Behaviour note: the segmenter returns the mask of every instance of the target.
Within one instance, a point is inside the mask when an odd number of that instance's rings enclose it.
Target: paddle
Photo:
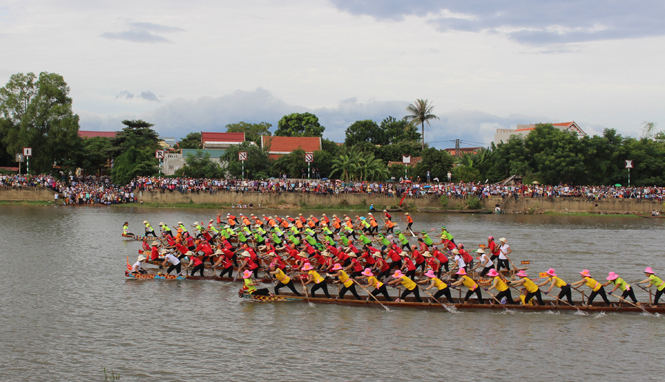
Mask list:
[[[561,299],[560,299],[556,296],[552,295],[551,297],[552,297],[557,300],[565,304],[574,308],[579,312],[585,315],[587,315],[589,314],[580,310],[580,309],[573,305]],[[546,294],[548,294],[547,292]]]
[[[310,306],[316,306],[310,301],[308,291],[302,279],[302,277],[300,277],[300,280],[305,294],[306,298],[307,301]]]
[[[642,289],[646,292],[648,292],[650,299],[650,305],[654,306],[653,305],[653,302],[652,293],[650,289],[648,290],[640,285],[639,283],[634,284],[636,285]]]
[[[582,291],[581,291],[577,288],[572,288],[582,294],[583,298],[582,301],[583,304],[586,297],[585,293]],[[588,307],[588,304],[587,305]]]
[[[391,312],[391,310],[386,306],[379,301],[376,296],[375,296],[370,292],[354,278],[353,281],[358,285],[370,296],[386,310],[386,311]]]
[[[606,293],[618,299],[622,302],[624,302],[632,306],[636,307],[641,308],[641,307],[635,304],[628,301],[617,295],[615,295],[612,293]],[[643,308],[641,309],[646,312]]]

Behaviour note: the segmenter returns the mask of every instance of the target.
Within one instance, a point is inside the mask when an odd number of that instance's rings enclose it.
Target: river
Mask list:
[[[121,240],[121,224],[128,220],[134,233],[141,233],[141,221],[147,219],[156,227],[159,220],[172,224],[214,218],[217,210],[151,209],[129,208],[1,206],[0,215],[2,312],[0,316],[0,381],[103,381],[102,367],[120,374],[120,381],[253,380],[307,381],[416,380],[508,380],[519,378],[534,380],[660,380],[665,370],[663,317],[609,312],[584,316],[571,313],[466,311],[458,314],[403,308],[387,312],[381,308],[289,303],[264,304],[238,299],[238,284],[209,281],[127,281],[123,275],[126,255],[133,263],[140,243]],[[444,225],[469,249],[486,242],[487,236],[506,237],[512,246],[514,260],[531,260],[530,275],[554,267],[564,280],[576,282],[582,269],[589,269],[597,280],[604,280],[609,271],[615,271],[629,282],[643,279],[646,265],[665,274],[662,248],[665,223],[660,219],[506,215],[414,214],[415,228],[426,230]],[[638,299],[649,300],[640,289]]]

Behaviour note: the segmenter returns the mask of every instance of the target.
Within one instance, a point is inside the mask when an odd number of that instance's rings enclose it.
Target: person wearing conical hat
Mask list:
[[[160,222],[159,225],[161,231],[163,236],[170,235],[172,236],[172,231],[170,227],[163,222]]]
[[[474,270],[479,267],[482,267],[482,271],[480,272],[480,276],[483,277],[488,274],[488,273],[491,269],[495,269],[494,264],[487,255],[483,249],[477,249],[475,252],[479,254],[478,260],[478,264],[473,268],[470,270]]]
[[[188,267],[192,269],[190,273],[190,276],[195,276],[196,272],[200,272],[200,276],[203,277],[203,273],[205,266],[204,262],[193,252],[190,251],[186,254],[188,258],[189,256],[190,262],[188,266]]]
[[[233,263],[231,259],[236,255],[228,249],[224,248],[225,249],[217,249],[215,253],[217,260],[213,266],[213,268],[218,268],[221,264],[222,270],[219,275],[220,278],[225,276],[224,275],[228,273],[228,277],[232,277],[233,269],[234,268]]]
[[[428,282],[431,282],[430,286],[424,289],[426,291],[436,287],[437,291],[433,297],[438,300],[441,296],[445,296],[449,303],[453,304],[454,302],[451,295],[450,289],[446,283],[439,279],[436,275],[434,270],[428,270],[424,275],[429,279],[418,282],[420,284],[424,284]]]
[[[593,291],[588,297],[587,301],[588,306],[592,306],[594,300],[596,296],[600,295],[601,297],[608,306],[613,306],[607,297],[606,292],[604,288],[601,284],[591,277],[590,272],[586,269],[580,272],[581,280],[571,284],[571,287],[576,288],[584,284],[585,284]]]
[[[404,274],[399,269],[394,272],[392,276],[394,280],[388,282],[388,285],[394,285],[401,284],[405,289],[401,296],[394,301],[399,302],[404,302],[406,297],[407,296],[412,293],[418,302],[422,302],[422,299],[420,298],[418,286],[412,279],[408,277]]]
[[[665,290],[665,283],[662,279],[655,275],[655,273],[651,267],[647,267],[644,272],[647,277],[648,278],[636,284],[649,284],[648,289],[652,287],[656,287],[656,293],[655,293],[653,305],[657,305],[660,298]]]
[[[343,299],[347,291],[351,292],[357,300],[361,300],[361,299],[356,290],[355,283],[353,279],[347,274],[343,268],[340,263],[335,263],[331,271],[336,272],[334,275],[339,279],[334,284],[343,284],[343,287],[339,291],[338,298]]]
[[[146,255],[139,255],[136,262],[133,264],[132,268],[131,273],[135,274],[139,273],[140,274],[146,274],[147,272],[143,267],[143,263],[146,259]]]
[[[614,272],[609,272],[607,279],[606,277],[607,282],[601,285],[604,287],[610,284],[614,284],[614,288],[606,294],[612,295],[618,288],[623,292],[620,298],[624,300],[630,297],[635,305],[640,305],[635,296],[633,290],[630,285],[625,282],[619,275]]]
[[[511,285],[516,286],[523,285],[527,292],[525,299],[525,304],[529,303],[533,297],[536,297],[539,305],[545,305],[542,299],[542,295],[540,290],[538,286],[533,281],[529,279],[527,273],[523,270],[521,270],[515,275],[521,278],[518,280],[511,281]]]
[[[537,286],[539,287],[551,282],[550,288],[543,293],[549,294],[554,286],[560,288],[560,292],[558,296],[557,304],[558,304],[558,300],[562,300],[565,295],[570,305],[574,305],[572,298],[572,293],[570,284],[567,283],[557,276],[554,269],[552,267],[546,272],[549,277],[546,280]]]
[[[510,271],[510,259],[506,256],[512,252],[510,246],[505,238],[500,238],[500,242],[501,244],[499,248],[498,262],[496,267],[497,271],[500,271],[502,267],[509,271]]]
[[[182,272],[181,267],[181,263],[180,259],[179,259],[171,253],[167,253],[164,258],[164,260],[162,264],[161,265],[160,269],[168,264],[169,264],[169,268],[167,270],[166,274],[168,275],[173,270],[177,271],[176,272],[176,276],[179,276]]]
[[[258,274],[259,266],[252,258],[252,256],[246,248],[242,253],[241,255],[243,259],[239,269],[246,269],[250,270],[253,274],[255,278],[258,278]]]
[[[154,231],[154,230],[147,220],[144,220],[143,223],[145,227],[145,235],[147,238],[150,234],[151,235],[156,238],[157,238],[157,236]]]
[[[409,213],[407,212],[405,213],[405,217],[407,224],[406,230],[407,229],[412,231],[412,226],[414,222]]]
[[[452,287],[457,287],[463,285],[468,288],[467,292],[464,299],[464,303],[467,303],[471,295],[475,293],[477,297],[480,304],[484,304],[480,286],[472,279],[468,276],[466,271],[464,268],[460,268],[456,274],[460,278],[450,286]]]
[[[302,268],[301,278],[303,277],[307,279],[304,283],[305,289],[308,284],[312,283],[314,284],[310,292],[312,298],[316,298],[315,294],[316,290],[321,289],[324,293],[327,298],[331,298],[329,293],[325,279],[317,272],[313,268],[310,263],[305,263]]]

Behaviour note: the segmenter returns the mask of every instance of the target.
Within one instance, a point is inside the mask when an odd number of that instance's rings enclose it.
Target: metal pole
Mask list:
[[[310,179],[310,174],[311,162],[308,162],[308,179]]]
[[[244,179],[244,161],[242,161],[242,179]]]
[[[19,159],[19,172],[18,173],[20,177],[21,174],[21,162]]]
[[[408,165],[405,163],[405,180],[409,179],[408,178],[407,173],[407,169]]]
[[[25,158],[27,158],[26,172],[26,175],[29,174],[29,156]]]
[[[630,168],[628,168],[628,187],[630,187]]]

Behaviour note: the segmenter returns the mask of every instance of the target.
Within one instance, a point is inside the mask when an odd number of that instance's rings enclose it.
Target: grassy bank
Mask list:
[[[294,210],[327,210],[346,211],[368,211],[369,207],[368,205],[335,205],[331,206],[325,205],[308,205],[303,203],[299,205],[290,204],[270,205],[261,205],[261,207],[255,206],[250,209],[271,209]],[[181,208],[185,209],[189,208],[204,209],[230,209],[234,206],[228,203],[222,204],[205,203],[201,204],[189,203],[132,203],[128,204],[124,204],[112,205],[112,207],[121,208]],[[386,206],[374,206],[378,210],[383,210]]]
[[[51,201],[45,201],[41,200],[31,201],[25,201],[17,200],[19,201],[7,200],[0,200],[0,205],[21,205],[42,206],[53,206],[55,202]]]
[[[625,217],[638,218],[639,216],[631,213],[629,214],[619,214],[597,213],[575,212],[566,212],[546,211],[541,215],[556,216],[591,216],[595,217],[599,216],[608,217]]]

